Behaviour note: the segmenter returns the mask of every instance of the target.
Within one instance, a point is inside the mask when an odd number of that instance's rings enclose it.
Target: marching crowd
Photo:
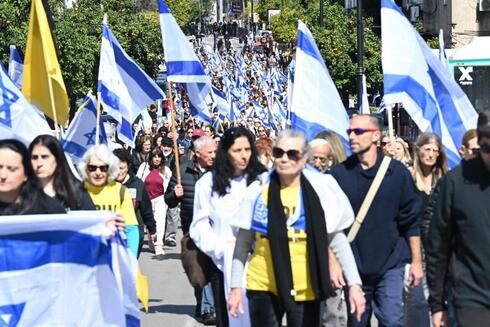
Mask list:
[[[150,108],[154,121],[151,128],[136,131],[136,149],[114,142],[91,146],[76,167],[68,162],[60,142],[54,136],[40,135],[28,146],[13,139],[0,140],[0,215],[62,213],[71,210],[108,210],[118,213],[109,223],[124,231],[130,251],[138,258],[147,233],[148,245],[157,256],[165,254],[164,247],[174,247],[181,242],[183,266],[193,287],[196,301],[195,317],[205,325],[230,326],[282,326],[284,315],[288,326],[369,326],[373,312],[381,326],[486,326],[490,320],[489,186],[490,182],[490,110],[480,112],[477,129],[468,131],[462,141],[460,165],[449,172],[445,153],[438,134],[421,133],[414,144],[405,138],[383,136],[382,127],[375,115],[353,115],[348,130],[350,156],[340,137],[332,131],[321,131],[309,142],[303,133],[287,128],[283,107],[286,101],[286,88],[281,59],[273,52],[268,56],[249,52],[242,58],[232,50],[215,53],[202,48],[200,54],[217,90],[232,95],[230,100],[238,109],[235,117],[220,117],[220,107],[213,108],[210,119],[215,123],[200,123],[186,118],[191,106],[184,93],[179,92],[174,101],[178,117],[175,132],[168,120],[159,122]],[[184,233],[181,240],[176,239],[179,225]]]
[[[200,129],[187,124],[176,135],[163,126],[155,134],[144,132],[138,138],[138,147],[132,153],[122,148],[111,151],[107,145],[96,145],[88,150],[78,167],[78,176],[71,170],[58,139],[47,135],[38,136],[28,147],[15,140],[0,140],[0,209],[2,214],[62,213],[71,210],[111,210],[119,214],[110,222],[125,230],[129,249],[137,256],[141,250],[145,229],[156,256],[164,253],[163,246],[175,246],[179,220],[183,233],[183,252],[198,251],[209,261],[193,260],[189,253],[182,257],[196,296],[196,316],[205,324],[251,326],[280,326],[285,313],[288,326],[368,326],[373,311],[381,326],[430,326],[430,311],[434,326],[442,326],[448,311],[451,325],[484,326],[489,318],[488,257],[488,187],[490,179],[490,111],[480,113],[478,129],[466,132],[461,150],[462,163],[449,172],[446,157],[438,135],[423,132],[413,145],[401,138],[391,139],[382,136],[378,119],[369,115],[353,116],[348,131],[351,155],[347,156],[338,135],[328,131],[321,132],[309,143],[301,132],[286,129],[273,136],[262,124],[229,127],[218,138],[210,125]],[[172,151],[173,137],[178,141],[178,154]],[[200,281],[195,266],[200,265],[203,277]]]

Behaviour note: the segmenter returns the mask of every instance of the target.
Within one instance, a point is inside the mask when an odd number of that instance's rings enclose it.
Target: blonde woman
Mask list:
[[[401,162],[407,167],[411,167],[412,165],[412,159],[411,157],[408,143],[406,141],[399,137],[398,136],[395,140],[395,145],[394,154],[393,158]]]

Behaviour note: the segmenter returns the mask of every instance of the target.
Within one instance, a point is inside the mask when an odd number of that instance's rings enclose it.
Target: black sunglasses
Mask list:
[[[480,147],[479,152],[482,153],[486,153],[484,154],[490,153],[490,144],[489,144],[484,143],[480,145]]]
[[[272,156],[277,159],[281,158],[285,155],[283,154],[287,154],[288,159],[297,161],[303,157],[303,153],[297,150],[291,150],[285,151],[282,149],[277,147],[273,147],[272,150]]]
[[[87,165],[87,170],[90,172],[94,172],[98,169],[100,169],[101,172],[107,172],[109,168],[109,165],[103,165],[99,166],[95,165]]]
[[[350,135],[353,131],[355,135],[361,135],[367,132],[371,132],[378,131],[378,129],[374,128],[356,128],[350,129],[350,128],[346,130],[347,135]]]

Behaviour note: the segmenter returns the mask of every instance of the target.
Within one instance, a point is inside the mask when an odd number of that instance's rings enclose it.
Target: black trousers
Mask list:
[[[251,323],[251,327],[281,327],[283,314],[286,314],[287,324],[288,327],[302,327],[319,326],[320,320],[320,301],[315,301],[295,302],[296,306],[291,311],[286,311],[279,297],[270,292],[260,291],[247,291],[247,296],[249,303],[249,308]]]
[[[145,231],[145,227],[142,225],[138,225],[139,233],[139,241],[137,255],[137,259],[140,256],[144,241]]]
[[[224,286],[224,279],[223,274],[217,267],[213,265],[213,269],[209,277],[209,282],[211,283],[213,291],[214,301],[216,320],[216,327],[228,327],[229,323],[228,318],[228,314]]]
[[[490,308],[456,308],[456,314],[457,322],[459,327],[486,327],[490,326]]]

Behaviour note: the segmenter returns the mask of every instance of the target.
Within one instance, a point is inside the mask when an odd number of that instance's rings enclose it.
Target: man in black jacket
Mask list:
[[[489,325],[490,317],[490,182],[490,110],[484,110],[479,115],[477,131],[480,148],[478,157],[468,160],[463,160],[460,165],[443,177],[438,184],[438,192],[432,219],[429,230],[426,252],[427,275],[430,294],[429,303],[431,308],[433,325],[437,327],[447,325],[446,299],[445,286],[450,282],[453,289],[453,302],[455,309],[458,326],[469,326],[476,327]],[[449,279],[447,272],[451,263],[451,276]]]
[[[180,211],[182,230],[184,234],[189,233],[189,228],[192,221],[193,214],[194,194],[195,185],[197,181],[214,163],[217,145],[215,141],[210,137],[206,136],[202,136],[193,141],[193,150],[195,154],[193,161],[188,161],[187,163],[180,166],[181,180],[179,184],[177,180],[177,175],[174,170],[165,194],[165,201],[170,208],[176,207],[180,204],[181,211]],[[195,294],[197,306],[196,309],[196,318],[200,318],[205,325],[214,323],[214,308],[204,302],[204,300],[212,298],[211,285],[207,284],[203,289],[195,289]],[[205,291],[205,296],[202,295]]]
[[[151,202],[147,192],[146,187],[143,181],[129,172],[131,168],[132,159],[130,154],[125,149],[117,149],[112,152],[120,161],[119,173],[116,180],[128,188],[131,195],[138,223],[140,237],[137,255],[139,258],[144,240],[144,228],[146,225],[151,241],[156,242],[156,223],[154,219]]]
[[[350,325],[354,327],[368,327],[373,310],[381,325],[390,327],[403,326],[403,302],[404,268],[406,264],[410,263],[408,283],[413,287],[417,286],[423,278],[419,224],[418,219],[421,208],[421,202],[415,191],[415,186],[408,170],[399,161],[391,160],[386,173],[374,198],[356,237],[351,244],[358,269],[362,279],[366,300],[366,310],[360,322],[356,321],[350,314]],[[358,115],[353,117],[347,131],[352,155],[345,161],[332,168],[331,173],[349,199],[356,216],[380,167],[384,156],[376,148],[381,135],[379,123],[376,117],[369,115]]]

